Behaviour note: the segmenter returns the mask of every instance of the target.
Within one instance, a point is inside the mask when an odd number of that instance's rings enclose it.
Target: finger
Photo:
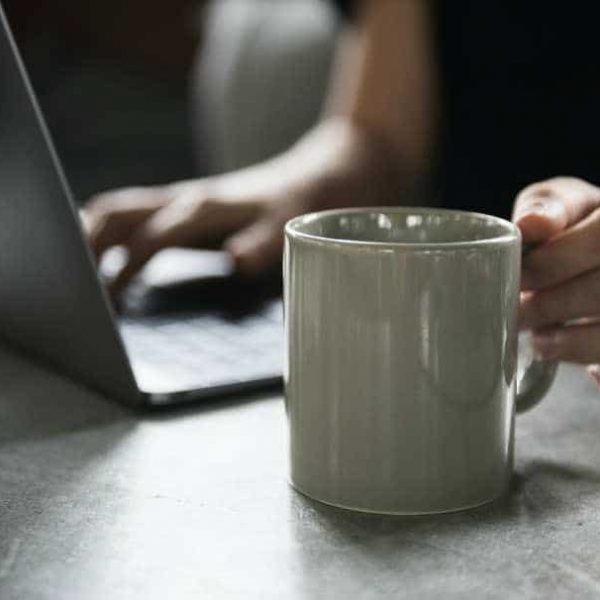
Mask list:
[[[253,213],[247,207],[212,199],[197,200],[191,197],[183,197],[158,211],[143,223],[124,244],[128,255],[124,267],[109,287],[112,294],[118,294],[157,252],[165,248],[175,246],[193,246],[214,247],[221,244],[224,237],[247,222]]]
[[[514,221],[521,231],[524,244],[537,245],[553,237],[567,227],[568,218],[562,202],[554,198],[538,199],[530,195],[527,204],[521,203],[522,207],[519,212],[515,213]]]
[[[90,247],[97,259],[109,248],[122,243],[131,236],[133,229],[141,223],[168,201],[167,195],[164,188],[134,188],[130,189],[104,193],[96,197],[91,201],[83,212],[83,221]]]
[[[513,220],[521,228],[524,243],[538,244],[549,239],[580,220],[600,205],[600,190],[581,179],[562,177],[534,184],[524,189],[516,199]]]
[[[186,246],[190,240],[192,224],[185,219],[188,215],[175,211],[171,205],[156,213],[135,230],[132,236],[123,243],[128,254],[124,265],[113,281],[108,286],[112,296],[118,295],[130,282],[156,253],[165,248],[172,246]],[[198,235],[199,239],[202,233],[199,229]]]
[[[580,227],[583,222],[594,222],[593,216],[600,205],[600,189],[580,179],[562,177],[535,184],[525,189],[517,198],[513,219],[522,231],[524,244],[537,244],[546,243],[528,253],[523,263],[522,282],[523,289],[539,289],[553,285],[593,267],[594,261],[589,251],[581,253],[582,248],[587,248],[592,240],[588,238],[580,239]]]
[[[546,243],[530,251],[523,261],[522,278],[522,285],[524,289],[539,290],[557,285],[563,282],[600,266],[600,210],[596,209],[580,221]]]
[[[127,257],[123,266],[114,279],[108,285],[108,290],[111,296],[115,297],[119,295],[154,255],[167,246],[167,245],[160,236],[155,236],[146,232],[146,228],[142,228],[129,241],[127,247]]]
[[[574,320],[583,318],[600,316],[600,270],[596,269],[569,280],[557,286],[536,292],[521,295],[520,318],[520,327],[526,329],[540,329]]]
[[[263,218],[228,239],[224,244],[225,250],[231,254],[236,268],[240,272],[250,275],[257,274],[274,265],[281,257],[283,246],[283,226],[269,218]]]
[[[600,359],[600,324],[585,324],[568,326],[536,331],[532,335],[532,345],[537,356],[544,360],[554,360],[587,364],[597,363]]]
[[[140,214],[138,212],[132,213],[125,211],[118,211],[106,215],[88,228],[88,242],[93,253],[98,261],[107,249],[121,244],[131,236],[133,231],[144,219],[148,217],[148,213]]]
[[[600,365],[598,364],[594,364],[587,367],[587,371],[590,376],[599,388],[600,388]]]
[[[103,192],[92,197],[86,204],[85,211],[93,217],[97,213],[101,214],[108,210],[120,207],[127,209],[146,208],[152,208],[156,210],[164,206],[170,199],[178,188],[177,184],[172,185],[147,187],[133,187]]]

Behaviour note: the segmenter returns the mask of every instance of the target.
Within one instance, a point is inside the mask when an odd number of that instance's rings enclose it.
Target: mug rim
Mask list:
[[[434,207],[395,206],[375,206],[373,207],[357,207],[325,210],[313,212],[298,216],[288,221],[285,226],[284,230],[287,237],[312,243],[339,245],[354,247],[389,248],[408,249],[416,251],[444,250],[470,248],[509,243],[521,240],[520,229],[513,223],[503,218],[478,212]],[[452,215],[468,217],[477,217],[484,221],[493,222],[507,231],[496,236],[488,238],[471,240],[440,242],[417,241],[411,242],[357,240],[340,237],[331,237],[299,231],[299,226],[333,215],[366,214],[368,213],[407,214]]]

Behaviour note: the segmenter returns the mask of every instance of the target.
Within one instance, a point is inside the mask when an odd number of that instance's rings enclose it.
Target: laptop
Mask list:
[[[0,338],[76,380],[130,406],[168,406],[184,402],[281,386],[283,357],[282,312],[279,277],[249,281],[234,276],[221,255],[212,253],[197,254],[174,250],[163,260],[163,271],[176,281],[161,285],[158,263],[150,286],[141,280],[127,292],[118,315],[106,293],[83,234],[78,213],[4,12],[0,4]],[[208,275],[200,280],[185,275],[178,279],[177,268],[194,272],[194,264]]]

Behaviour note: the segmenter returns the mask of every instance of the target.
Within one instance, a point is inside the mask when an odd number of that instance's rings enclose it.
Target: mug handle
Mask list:
[[[522,413],[528,411],[539,403],[549,390],[555,378],[558,366],[557,362],[533,360],[529,365],[521,378],[517,383],[516,406],[516,413]]]
[[[548,392],[554,381],[558,367],[558,363],[554,361],[542,361],[534,359],[525,370],[517,384],[516,403],[516,413],[522,413],[528,411],[538,404]],[[522,255],[523,257],[532,249],[530,245],[523,246]]]

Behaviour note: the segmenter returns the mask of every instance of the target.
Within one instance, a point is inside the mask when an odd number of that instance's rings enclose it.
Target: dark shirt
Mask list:
[[[559,175],[577,176],[594,182],[598,180],[597,146],[600,141],[600,80],[597,37],[596,31],[600,20],[600,4],[586,0],[573,0],[567,4],[546,0],[441,0],[433,2],[435,41],[442,84],[443,132],[438,142],[442,203],[449,207],[483,211],[509,217],[514,197],[520,189],[532,182]],[[337,0],[338,5],[349,15],[352,0]]]

